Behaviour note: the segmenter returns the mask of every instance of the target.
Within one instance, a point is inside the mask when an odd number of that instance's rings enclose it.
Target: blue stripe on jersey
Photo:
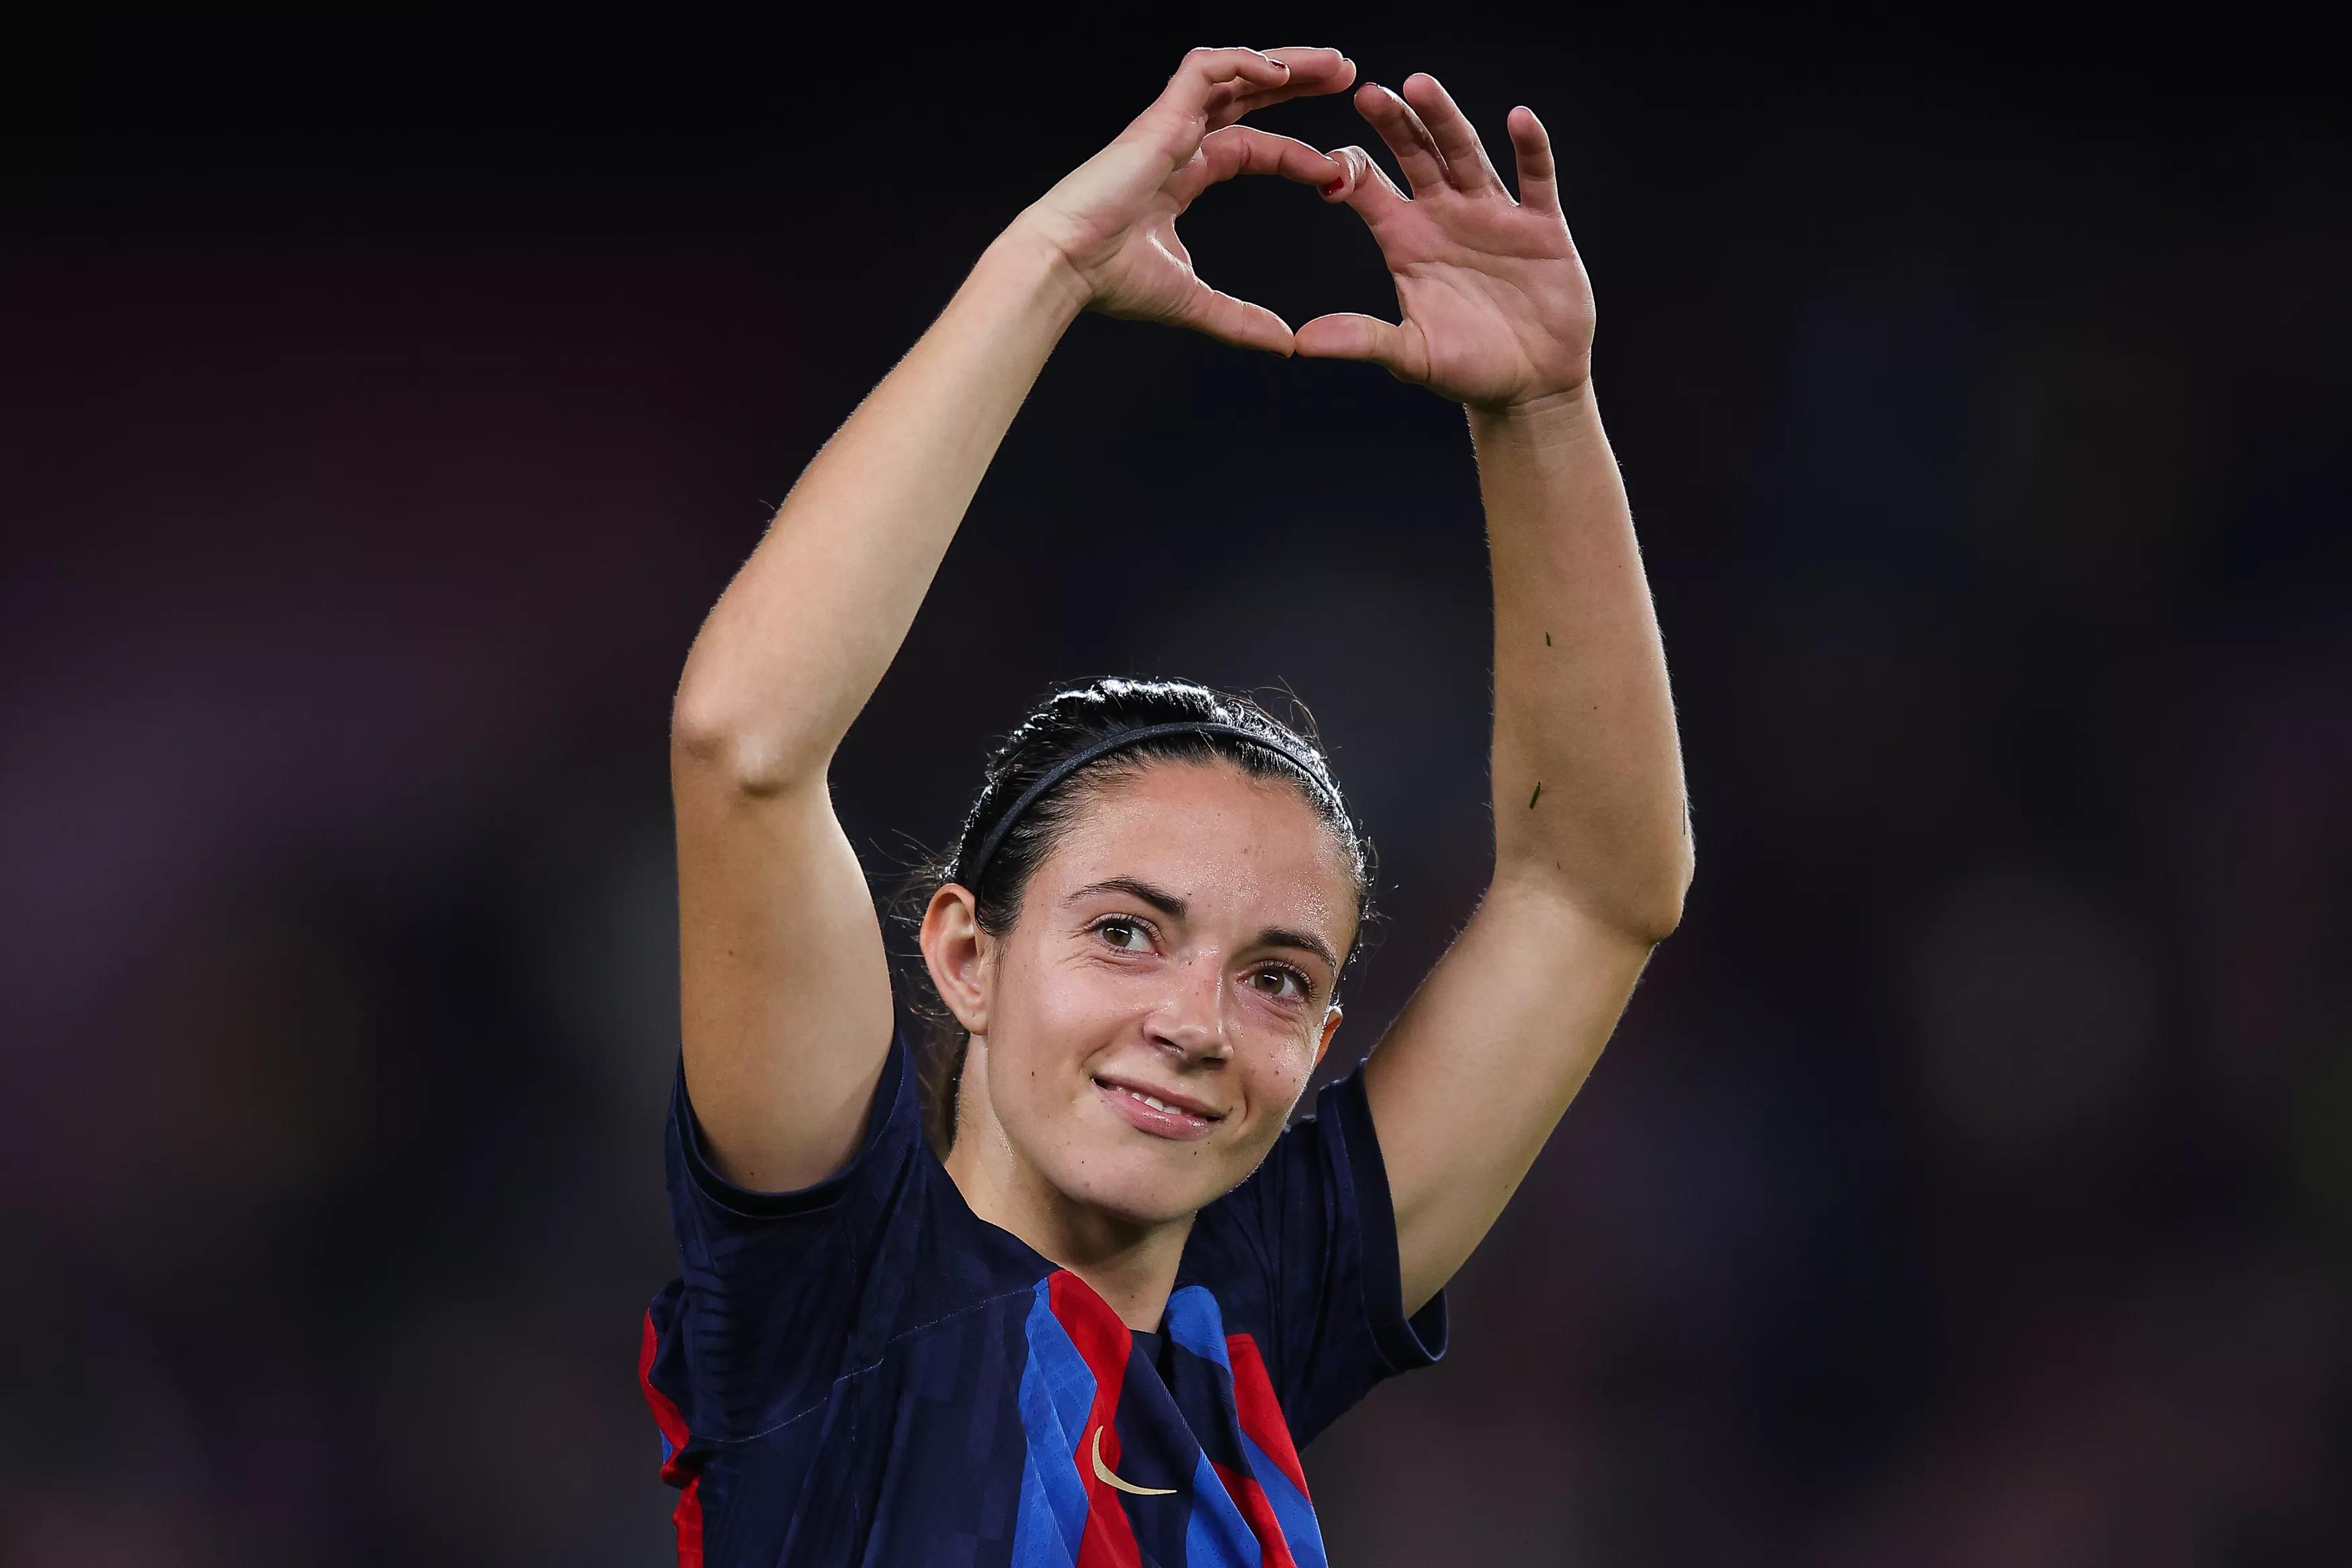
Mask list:
[[[1246,1432],[1241,1437],[1251,1471],[1269,1502],[1298,1568],[1326,1568],[1327,1560],[1317,1519],[1310,1501],[1296,1487],[1283,1470]]]
[[[1050,1274],[1037,1282],[1025,1324],[1028,1355],[1020,1384],[1018,1402],[1026,1447],[1012,1557],[1013,1568],[1073,1568],[1089,1512],[1086,1486],[1073,1461],[1079,1441],[1070,1433],[1085,1429],[1097,1389],[1096,1378],[1050,1308]]]
[[[1260,1568],[1264,1558],[1261,1545],[1204,1452],[1201,1457],[1192,1480],[1192,1508],[1185,1537],[1185,1568]]]
[[[1175,1343],[1202,1358],[1223,1367],[1230,1378],[1231,1369],[1221,1312],[1211,1291],[1200,1285],[1187,1285],[1172,1292],[1166,1306],[1164,1321],[1166,1331]]]

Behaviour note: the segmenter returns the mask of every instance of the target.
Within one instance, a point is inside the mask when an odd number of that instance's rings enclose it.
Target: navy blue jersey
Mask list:
[[[675,1512],[681,1564],[1007,1565],[1011,1567],[1320,1568],[1326,1558],[1297,1450],[1383,1378],[1437,1360],[1446,1335],[1444,1296],[1406,1318],[1391,1201],[1360,1070],[1328,1087],[1249,1178],[1197,1216],[1158,1335],[1134,1335],[1087,1282],[974,1214],[923,1137],[909,1050],[903,1031],[894,1038],[860,1148],[834,1177],[797,1192],[757,1193],[731,1185],[707,1162],[680,1071],[670,1102],[666,1166],[682,1273],[655,1296],[643,1329],[640,1379],[663,1436],[663,1478],[683,1490]]]

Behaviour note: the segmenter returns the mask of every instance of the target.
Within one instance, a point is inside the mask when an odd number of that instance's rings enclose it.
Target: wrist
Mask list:
[[[1573,385],[1520,398],[1465,405],[1474,428],[1506,434],[1536,434],[1577,424],[1591,414],[1593,402],[1590,376]]]
[[[1090,285],[1070,263],[1063,249],[1025,222],[1025,214],[1003,230],[988,246],[973,269],[973,277],[1028,298],[1051,313],[1065,327],[1085,309],[1093,296]]]

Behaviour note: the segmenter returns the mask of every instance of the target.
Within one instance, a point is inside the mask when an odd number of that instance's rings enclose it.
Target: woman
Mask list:
[[[1357,147],[1329,154],[1234,122],[1263,104],[1350,87],[1355,68],[1332,49],[1196,49],[1140,118],[1013,222],[923,337],[812,463],[693,645],[676,701],[672,758],[682,898],[683,1056],[671,1106],[667,1166],[683,1270],[646,1315],[641,1375],[662,1431],[685,1563],[1319,1564],[1324,1552],[1296,1450],[1383,1377],[1437,1359],[1445,1337],[1442,1287],[1489,1228],[1601,1051],[1654,946],[1676,925],[1692,859],[1667,679],[1623,495],[1588,386],[1591,297],[1560,213],[1546,133],[1525,107],[1508,117],[1521,195],[1515,202],[1445,91],[1427,75],[1355,95],[1412,185],[1409,198]],[[919,949],[947,1029],[919,1051],[896,1022],[885,946],[866,883],[827,800],[827,763],[896,650],[992,452],[1059,334],[1084,309],[1188,326],[1249,349],[1370,361],[1468,407],[1487,516],[1495,588],[1496,873],[1483,904],[1374,1052],[1290,1133],[1284,1126],[1342,1019],[1334,993],[1364,915],[1364,849],[1318,751],[1253,706],[1184,683],[1107,681],[1055,695],[1009,736],[921,913]],[[1196,279],[1171,224],[1207,185],[1245,172],[1307,183],[1365,219],[1397,278],[1403,322],[1327,315],[1297,329]]]

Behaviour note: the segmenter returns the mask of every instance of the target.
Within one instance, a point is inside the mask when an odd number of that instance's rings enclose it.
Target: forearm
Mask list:
[[[1050,351],[1086,301],[1085,287],[1016,225],[989,248],[936,321],[808,465],[761,542],[709,614],[690,652],[677,694],[673,728],[682,747],[724,763],[754,788],[782,789],[820,775],[895,655],[989,463]]]
[[[1534,409],[1470,409],[1492,563],[1496,644],[1493,757],[1497,879],[1558,886],[1592,915],[1643,939],[1660,939],[1676,924],[1692,865],[1683,773],[1663,649],[1622,484],[1588,382]]]

